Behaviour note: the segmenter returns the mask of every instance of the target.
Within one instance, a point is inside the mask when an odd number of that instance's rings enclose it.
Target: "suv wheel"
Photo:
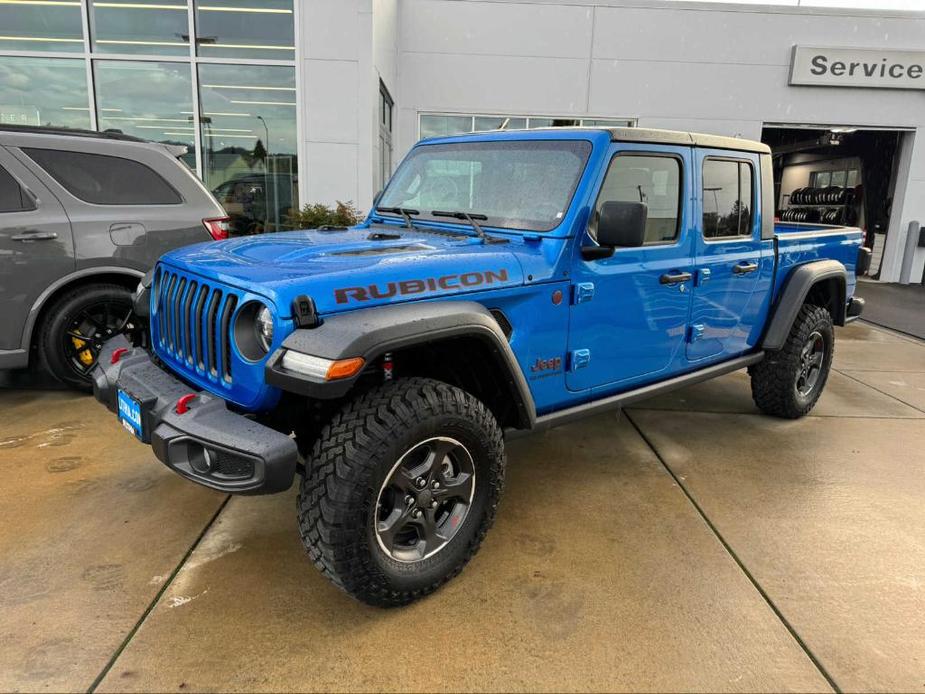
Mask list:
[[[124,332],[132,314],[132,296],[130,291],[122,286],[111,284],[92,284],[69,290],[49,307],[40,331],[37,344],[41,363],[57,379],[68,386],[85,391],[92,389],[89,373],[96,362],[97,356],[104,342],[115,335]]]
[[[785,418],[797,418],[806,415],[815,405],[823,390],[829,374],[834,353],[834,330],[831,316],[827,310],[807,303],[801,308],[785,344],[782,349],[767,354],[764,360],[750,369],[753,400],[764,413]]]
[[[300,533],[312,562],[336,585],[366,603],[379,606],[401,606],[430,593],[459,573],[477,550],[493,520],[501,496],[505,463],[501,428],[486,406],[467,392],[436,380],[412,378],[377,387],[347,404],[323,430],[308,460],[298,499]]]

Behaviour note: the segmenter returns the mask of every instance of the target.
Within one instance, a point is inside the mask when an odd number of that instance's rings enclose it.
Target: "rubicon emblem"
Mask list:
[[[471,288],[509,280],[506,268],[495,271],[479,271],[420,279],[414,279],[397,282],[389,282],[384,285],[372,285],[334,289],[336,303],[343,304],[352,301],[364,301],[389,298],[400,295],[409,295],[442,290],[454,290]]]

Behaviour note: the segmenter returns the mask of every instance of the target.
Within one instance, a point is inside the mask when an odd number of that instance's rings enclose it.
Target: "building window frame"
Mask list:
[[[584,115],[566,114],[560,115],[538,114],[482,112],[477,113],[428,110],[421,110],[417,112],[416,135],[416,141],[421,140],[421,120],[423,116],[470,118],[470,128],[469,133],[480,132],[475,130],[475,118],[524,119],[526,124],[526,130],[534,129],[531,125],[531,120],[579,120],[579,126],[584,126],[586,121],[605,121],[624,122],[623,126],[618,125],[612,126],[598,126],[602,127],[636,127],[638,123],[638,118],[630,117],[619,117],[583,114]],[[586,127],[598,127],[590,124]]]
[[[294,59],[263,59],[208,57],[197,54],[195,0],[189,0],[186,7],[190,39],[188,53],[179,55],[143,54],[92,51],[91,24],[90,20],[91,0],[79,0],[83,35],[82,51],[0,50],[0,57],[59,58],[79,59],[84,60],[91,130],[98,130],[98,119],[96,99],[96,84],[93,66],[93,60],[136,62],[173,62],[190,64],[191,70],[191,91],[196,154],[196,174],[204,180],[199,93],[199,64],[284,66],[294,68],[296,76],[296,104],[301,103],[301,64],[302,60],[301,33],[299,10],[300,0],[293,0],[293,14],[295,45]],[[302,135],[302,108],[296,107],[297,154],[300,163],[304,163],[304,141]],[[300,176],[300,199],[305,194],[301,189],[305,176]]]

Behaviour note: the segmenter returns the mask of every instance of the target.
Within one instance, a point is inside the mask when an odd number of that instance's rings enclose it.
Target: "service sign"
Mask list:
[[[794,46],[791,66],[790,85],[902,89],[925,89],[925,51],[814,47],[810,46]]]

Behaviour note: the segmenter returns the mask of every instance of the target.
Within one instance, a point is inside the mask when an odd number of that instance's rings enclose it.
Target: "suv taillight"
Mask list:
[[[214,240],[228,239],[231,226],[229,217],[223,217],[221,218],[204,219],[203,223],[207,230]]]

